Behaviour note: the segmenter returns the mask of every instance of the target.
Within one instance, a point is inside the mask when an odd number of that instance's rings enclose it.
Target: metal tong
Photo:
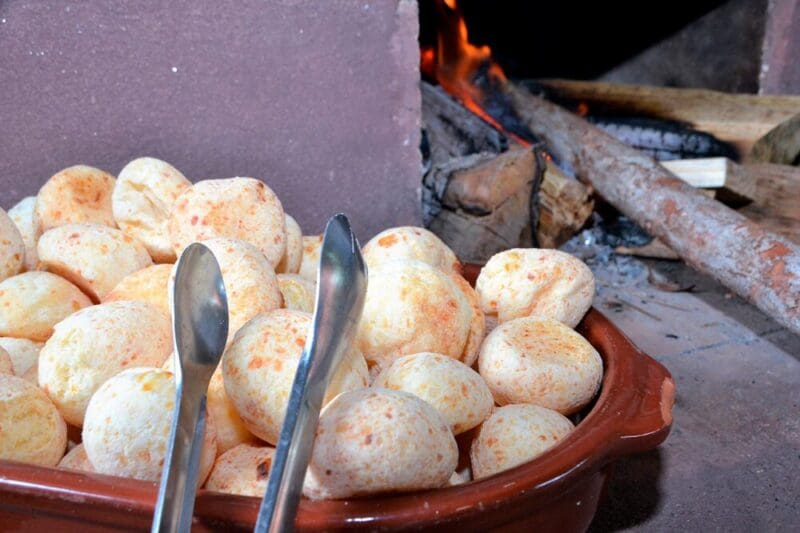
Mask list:
[[[348,220],[343,214],[337,214],[328,221],[323,240],[317,283],[315,311],[311,326],[295,377],[277,448],[273,460],[266,493],[262,501],[255,529],[259,533],[292,531],[302,489],[303,482],[311,454],[323,399],[329,382],[351,344],[363,309],[367,283],[367,270]]]
[[[186,532],[190,530],[198,481],[199,465],[204,437],[206,418],[206,394],[210,379],[218,364],[225,347],[228,333],[228,305],[220,268],[212,252],[202,244],[193,243],[184,250],[178,262],[170,301],[173,314],[173,328],[175,351],[175,369],[176,398],[169,445],[163,468],[157,502],[151,532]]]

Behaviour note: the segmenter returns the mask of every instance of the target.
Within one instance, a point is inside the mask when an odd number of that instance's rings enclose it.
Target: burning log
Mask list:
[[[800,333],[800,247],[787,239],[767,230],[688,185],[651,158],[622,144],[584,120],[553,104],[533,95],[525,89],[509,83],[504,86],[504,91],[511,104],[534,134],[544,141],[555,156],[573,167],[581,178],[591,183],[600,195],[651,233],[660,238],[685,260],[699,270],[711,275],[794,332]]]
[[[566,176],[541,156],[541,146],[526,147],[505,135],[455,101],[442,90],[422,82],[424,138],[423,142],[424,168],[422,197],[424,224],[435,232],[464,260],[483,263],[493,254],[511,247],[536,244],[543,247],[556,247],[566,241],[582,227],[592,212],[593,204],[586,186],[574,179]]]

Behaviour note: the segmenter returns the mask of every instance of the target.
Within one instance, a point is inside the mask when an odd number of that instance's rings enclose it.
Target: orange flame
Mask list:
[[[502,126],[485,111],[481,103],[485,98],[483,90],[474,83],[475,77],[481,69],[494,82],[501,84],[506,83],[506,77],[501,67],[492,60],[490,46],[476,46],[470,42],[467,27],[463,16],[457,4],[457,0],[436,0],[440,21],[436,49],[423,48],[421,52],[421,69],[427,75],[436,79],[443,88],[470,110],[497,128],[503,130]]]

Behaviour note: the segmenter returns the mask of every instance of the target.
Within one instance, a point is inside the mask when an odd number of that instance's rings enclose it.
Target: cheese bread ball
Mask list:
[[[87,455],[95,470],[100,473],[151,481],[159,481],[169,441],[175,398],[175,387],[172,373],[161,369],[144,367],[127,369],[108,380],[98,389],[88,405],[82,437]],[[203,483],[211,469],[216,455],[216,439],[213,418],[207,416],[198,479],[198,486]]]
[[[38,243],[38,253],[41,266],[48,271],[61,275],[79,287],[95,301],[100,301],[127,275],[151,265],[152,259],[142,244],[132,237],[117,229],[104,226],[88,224],[70,224],[51,229],[42,235]]]
[[[275,449],[267,446],[254,446],[246,444],[241,444],[223,453],[218,457],[205,485],[205,489],[218,492],[248,496],[263,497],[265,493]]]
[[[69,451],[61,460],[58,464],[56,468],[88,472],[94,472],[94,469],[89,460],[83,444],[78,444]]]
[[[450,426],[455,435],[473,428],[485,420],[490,414],[494,406],[494,400],[488,387],[479,374],[461,362],[440,354],[425,352],[402,357],[396,360],[378,376],[372,386],[404,391],[415,395],[424,400],[435,408]]]
[[[25,338],[35,341],[46,341],[52,333],[54,325],[73,313],[92,304],[91,300],[77,287],[60,276],[47,272],[32,271],[17,275],[0,282],[0,336]]]
[[[271,444],[277,443],[294,377],[311,323],[311,315],[298,311],[279,309],[257,316],[241,328],[223,356],[223,372],[225,389],[246,426],[253,434]],[[362,354],[352,349],[345,357],[330,383],[324,402],[328,402],[339,393],[368,386],[368,371]]]
[[[64,454],[67,442],[67,432],[65,422],[45,393],[34,384],[16,376],[0,375],[0,460],[16,461],[52,467],[56,465]]]
[[[31,196],[25,198],[19,202],[8,211],[8,214],[16,226],[24,243],[25,251],[25,255],[24,266],[25,270],[36,270],[38,263],[38,256],[36,248],[39,236],[38,229],[38,223],[36,219],[36,197]]]
[[[258,442],[256,438],[247,428],[236,410],[225,389],[221,364],[213,373],[207,392],[207,407],[215,423],[217,435],[217,453],[221,454],[237,446],[244,444],[253,444]]]
[[[201,242],[212,251],[219,265],[226,291],[229,314],[229,341],[246,322],[260,313],[266,312],[282,307],[282,297],[277,278],[272,267],[260,250],[248,242],[224,238],[216,238]]]
[[[11,361],[13,369],[13,375],[23,376],[32,368],[37,367],[39,354],[44,343],[37,342],[22,338],[0,337],[0,349],[5,350]]]
[[[472,309],[467,298],[451,275],[420,261],[405,260],[381,264],[370,269],[366,298],[357,336],[357,347],[364,355],[371,366],[387,367],[396,359],[404,355],[428,351],[444,354],[455,359],[461,359],[467,346],[473,315]]]
[[[26,372],[21,376],[26,380],[30,382],[38,385],[38,361],[37,364],[32,367]]]
[[[154,261],[161,263],[171,263],[177,259],[167,232],[167,222],[173,203],[184,190],[191,186],[191,182],[173,166],[161,160],[149,157],[142,157],[129,162],[119,173],[112,197],[113,216],[120,229],[139,240],[149,252]]]
[[[212,375],[207,391],[207,408],[214,421],[217,443],[217,456],[222,455],[226,451],[240,444],[257,444],[261,442],[247,429],[225,390],[221,362]],[[173,352],[166,360],[162,366],[163,369],[174,373],[175,353]]]
[[[295,219],[287,214],[285,216],[287,241],[285,253],[276,267],[276,273],[288,273],[295,274],[299,271],[303,253],[302,236],[302,231]]]
[[[290,309],[313,313],[315,304],[316,292],[316,284],[297,274],[278,274],[277,277],[279,286],[283,299],[283,308]]]
[[[168,231],[173,248],[178,255],[192,242],[221,237],[246,241],[260,249],[274,269],[284,255],[286,247],[286,228],[283,207],[274,192],[264,183],[253,178],[235,178],[200,181],[185,190],[175,201],[168,222]]]
[[[482,346],[478,362],[480,374],[486,381],[498,405],[528,403],[544,406],[566,415],[576,412],[590,401],[599,389],[603,374],[602,359],[594,347],[579,334],[556,320],[545,320],[532,317],[524,317],[501,324],[487,337]]]
[[[379,233],[367,242],[363,249],[363,254],[365,261],[370,268],[383,263],[398,260],[416,260],[424,262],[448,272],[460,273],[460,263],[453,252],[440,238],[430,231],[420,227],[405,226],[387,229]]]
[[[323,235],[315,235],[313,236],[302,236],[302,253],[301,262],[298,273],[301,276],[315,283],[317,282],[317,275],[319,266]]]
[[[0,375],[6,375],[11,376],[15,375],[14,370],[13,363],[10,356],[6,350],[0,345]]]
[[[458,447],[448,424],[433,407],[414,395],[403,392],[379,388],[370,388],[341,394],[324,409],[320,418],[313,450],[302,493],[311,499],[334,499],[388,492],[404,492],[445,486],[455,470],[458,460]]]
[[[90,307],[72,315],[56,325],[54,333],[41,350],[39,360],[39,383],[56,405],[68,423],[78,427],[82,427],[85,411],[90,399],[95,392],[105,381],[126,368],[148,366],[160,366],[173,349],[170,317],[147,302],[119,301]]]
[[[591,306],[595,290],[594,276],[587,265],[575,257],[561,251],[549,249],[514,249],[495,254],[482,269],[476,284],[483,312],[497,316],[500,323],[520,317],[532,316],[557,320],[575,328]]]
[[[470,323],[470,328],[466,344],[460,360],[468,366],[472,366],[478,358],[481,344],[485,337],[485,316],[481,309],[478,295],[471,285],[459,273],[452,273],[451,278],[457,284],[469,303],[472,315]]]
[[[103,303],[126,300],[147,302],[159,308],[167,315],[171,314],[168,289],[170,277],[173,268],[171,264],[152,265],[127,275],[102,299]]]
[[[19,273],[23,268],[25,260],[25,245],[22,237],[14,222],[4,210],[0,208],[0,281]]]
[[[102,170],[84,165],[77,165],[62,170],[54,175],[43,185],[38,194],[36,205],[36,217],[40,234],[59,226],[67,224],[95,224],[116,227],[112,209],[112,194],[115,184],[114,177]]]
[[[499,324],[499,323],[496,315],[490,315],[484,314],[485,323],[484,340]]]
[[[474,479],[481,479],[509,469],[531,460],[540,455],[564,438],[574,427],[571,421],[557,412],[537,405],[521,404],[504,406],[498,409],[484,422],[471,446],[470,455]]]

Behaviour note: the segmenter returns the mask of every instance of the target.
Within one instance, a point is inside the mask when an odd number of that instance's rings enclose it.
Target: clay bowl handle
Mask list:
[[[644,452],[655,448],[665,440],[670,430],[673,417],[672,412],[675,395],[675,387],[673,379],[664,366],[643,353],[639,351],[642,371],[635,382],[637,402],[629,404],[628,411],[631,415],[625,422],[619,434],[619,441],[614,451],[620,455]]]
[[[668,370],[661,364],[641,351],[603,315],[592,308],[577,329],[603,354],[607,375],[604,383],[611,384],[612,390],[603,390],[601,394],[612,400],[603,406],[610,430],[607,452],[611,458],[652,450],[665,440],[671,428],[675,391],[674,381]]]

